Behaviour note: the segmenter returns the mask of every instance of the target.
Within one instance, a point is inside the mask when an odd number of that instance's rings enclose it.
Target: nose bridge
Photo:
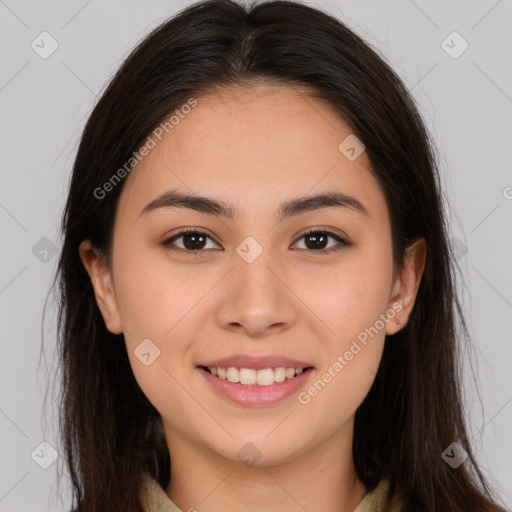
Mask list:
[[[234,256],[234,267],[226,291],[217,310],[217,319],[223,328],[243,330],[253,336],[262,335],[270,328],[273,332],[278,328],[285,329],[289,326],[295,317],[295,306],[287,288],[277,276],[283,273],[279,262],[274,258],[273,251],[264,249],[254,240],[246,239],[237,248],[237,252]]]

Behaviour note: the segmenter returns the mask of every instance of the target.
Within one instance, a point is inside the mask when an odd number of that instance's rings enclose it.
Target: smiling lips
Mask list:
[[[300,387],[313,369],[313,367],[304,362],[283,357],[275,356],[255,357],[242,355],[238,355],[197,365],[201,373],[216,390],[231,400],[242,405],[264,405],[273,403],[288,396]]]

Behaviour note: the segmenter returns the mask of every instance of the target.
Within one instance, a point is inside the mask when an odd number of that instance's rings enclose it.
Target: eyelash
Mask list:
[[[313,234],[323,234],[337,241],[339,245],[326,249],[306,249],[307,252],[318,255],[323,255],[338,251],[351,244],[338,235],[324,229],[312,228],[300,236],[296,243],[303,238]],[[189,250],[173,247],[173,241],[186,234],[191,234],[204,235],[214,241],[218,245],[206,232],[193,228],[184,228],[170,238],[169,238],[160,243],[164,247],[176,252],[186,253],[195,256],[203,256],[206,251],[205,249],[195,250]]]

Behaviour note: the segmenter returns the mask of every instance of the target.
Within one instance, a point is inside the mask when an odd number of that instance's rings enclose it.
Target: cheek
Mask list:
[[[203,279],[196,265],[194,271],[174,264],[158,251],[150,251],[144,248],[125,253],[129,255],[117,259],[115,270],[115,284],[123,325],[132,339],[154,338],[156,340],[162,340],[190,323],[189,315],[194,315],[194,306],[208,291],[211,285],[207,279]],[[133,243],[135,247],[140,244]]]
[[[185,277],[179,270],[160,257],[155,257],[146,251],[132,251],[129,256],[118,259],[115,269],[116,291],[123,324],[126,347],[133,373],[141,389],[150,402],[160,411],[186,410],[188,395],[182,391],[181,379],[186,375],[185,369],[188,364],[188,349],[197,337],[195,332],[201,324],[197,316],[200,312],[199,304],[195,305],[208,291],[207,283]]]
[[[332,427],[352,415],[361,403],[371,387],[381,359],[385,337],[386,316],[391,276],[391,258],[383,257],[381,253],[368,251],[366,255],[362,253],[346,259],[335,271],[331,270],[328,276],[316,275],[316,281],[319,285],[311,289],[315,291],[309,294],[307,304],[321,321],[315,324],[321,325],[322,367],[318,370],[316,380],[298,402],[310,408],[311,414],[319,414],[336,404],[327,421]]]
[[[307,304],[325,326],[325,332],[333,345],[342,347],[366,328],[372,326],[387,309],[391,279],[391,259],[380,256],[369,251],[353,252],[337,266],[308,273],[307,279],[302,286],[305,294]],[[315,286],[310,285],[315,282]]]
[[[385,311],[382,306],[386,296],[386,287],[379,290],[367,283],[368,287],[358,287],[361,282],[365,283],[365,278],[349,284],[346,281],[337,294],[329,297],[329,308],[324,311],[323,322],[329,325],[329,330],[323,330],[325,334],[321,338],[321,366],[317,370],[315,378],[307,389],[298,398],[299,403],[306,408],[310,417],[323,417],[323,428],[332,432],[353,415],[368,393],[374,381],[381,359],[385,338],[385,323],[379,317]]]

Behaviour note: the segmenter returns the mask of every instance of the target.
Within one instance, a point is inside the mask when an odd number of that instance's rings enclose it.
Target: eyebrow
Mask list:
[[[206,214],[224,217],[233,221],[240,213],[231,205],[219,200],[193,194],[186,194],[173,189],[158,196],[144,207],[139,216],[142,216],[161,208],[186,208]],[[370,215],[360,201],[355,198],[339,192],[332,192],[289,200],[281,204],[277,210],[276,217],[278,222],[286,218],[322,208],[345,208],[366,216]]]

